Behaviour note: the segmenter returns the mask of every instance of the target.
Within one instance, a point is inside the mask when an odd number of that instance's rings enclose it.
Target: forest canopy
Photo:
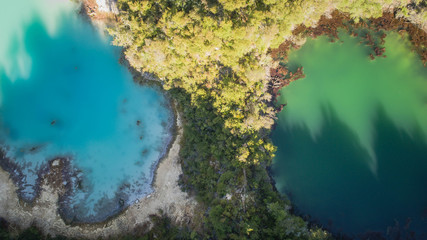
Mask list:
[[[141,71],[153,73],[162,80],[166,89],[179,88],[191,95],[191,103],[196,106],[201,99],[210,99],[217,116],[225,120],[224,125],[231,133],[241,136],[253,135],[263,129],[270,129],[274,121],[275,111],[268,103],[272,98],[268,92],[269,70],[274,63],[268,51],[277,47],[292,35],[292,29],[301,24],[312,26],[319,20],[320,16],[335,9],[349,13],[352,18],[357,19],[361,17],[378,17],[382,15],[383,10],[393,6],[402,6],[408,2],[404,0],[365,0],[361,1],[343,0],[237,0],[233,1],[221,0],[201,0],[197,1],[181,0],[158,0],[154,1],[126,0],[118,0],[120,11],[120,26],[110,31],[114,37],[114,43],[126,48],[126,57],[134,68]],[[275,148],[267,140],[247,138],[247,144],[237,151],[240,155],[235,157],[243,162],[258,163],[265,154],[271,155]],[[261,145],[264,151],[256,151]]]
[[[118,25],[110,30],[116,45],[125,47],[125,55],[132,67],[141,72],[148,72],[156,75],[179,104],[185,120],[184,140],[182,144],[181,157],[184,174],[181,179],[181,187],[196,196],[203,208],[199,217],[203,220],[193,223],[196,229],[191,236],[199,234],[204,238],[251,239],[328,239],[331,235],[315,227],[310,227],[300,218],[289,213],[290,202],[276,192],[267,171],[274,156],[275,148],[268,135],[274,123],[276,113],[271,88],[270,69],[278,65],[271,56],[272,49],[278,48],[286,40],[298,41],[292,32],[298,25],[315,26],[322,15],[328,15],[335,9],[348,15],[356,23],[362,18],[381,17],[384,11],[392,10],[408,16],[407,0],[198,0],[117,0],[120,11]],[[417,5],[422,1],[417,0],[410,3]]]

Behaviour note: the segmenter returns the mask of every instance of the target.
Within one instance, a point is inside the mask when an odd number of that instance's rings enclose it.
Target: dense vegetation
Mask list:
[[[19,232],[19,228],[15,228],[15,226],[13,226],[4,219],[0,217],[0,239],[3,240],[37,240],[41,239],[50,240],[73,240],[60,236],[52,237],[48,236],[44,236],[41,231],[37,228],[33,226],[29,228]]]
[[[276,65],[271,56],[271,51],[287,39],[292,38],[292,29],[301,24],[311,26],[326,12],[335,8],[346,13],[356,22],[362,17],[380,17],[389,4],[403,7],[399,11],[407,13],[408,9],[403,5],[408,1],[367,0],[361,1],[339,0],[333,1],[287,0],[237,0],[233,1],[219,0],[158,0],[154,1],[118,0],[120,12],[118,26],[111,30],[115,44],[125,47],[125,54],[131,65],[139,71],[153,73],[159,77],[165,89],[169,90],[180,104],[185,120],[184,138],[181,156],[184,175],[181,180],[182,187],[195,195],[201,204],[200,216],[192,223],[193,229],[192,237],[239,239],[247,238],[258,239],[330,239],[329,234],[317,228],[311,228],[300,218],[289,213],[289,202],[281,197],[274,189],[267,171],[276,150],[268,136],[274,121],[276,109],[272,103],[272,82],[269,77],[270,69]]]

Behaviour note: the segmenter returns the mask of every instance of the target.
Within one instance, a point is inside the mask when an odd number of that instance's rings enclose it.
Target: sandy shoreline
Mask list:
[[[0,216],[9,222],[21,228],[26,228],[34,225],[41,229],[44,234],[57,235],[61,235],[78,238],[88,238],[93,239],[101,237],[106,237],[131,233],[135,228],[144,224],[149,223],[149,215],[157,214],[160,209],[174,221],[180,223],[186,223],[190,221],[197,201],[189,197],[187,193],[182,192],[178,184],[179,177],[182,173],[179,157],[180,143],[183,133],[181,117],[179,111],[176,114],[176,136],[165,158],[160,161],[157,168],[153,184],[154,192],[146,197],[142,198],[136,203],[130,206],[117,216],[100,224],[93,224],[67,225],[63,220],[58,213],[58,199],[61,189],[53,186],[48,181],[49,177],[46,177],[41,184],[41,191],[40,195],[31,206],[20,200],[16,192],[17,187],[9,177],[9,173],[0,168]]]

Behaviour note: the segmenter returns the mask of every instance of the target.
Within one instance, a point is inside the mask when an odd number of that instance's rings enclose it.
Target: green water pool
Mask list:
[[[278,102],[288,104],[279,114],[276,128],[271,136],[278,149],[272,168],[277,190],[288,195],[294,203],[296,212],[302,215],[337,234],[343,234],[351,237],[360,238],[367,234],[379,234],[393,240],[399,233],[401,237],[414,235],[418,239],[427,239],[427,70],[416,53],[411,51],[410,42],[396,33],[389,33],[385,40],[386,58],[380,57],[373,60],[369,59],[370,48],[359,43],[360,39],[341,32],[339,40],[332,44],[326,36],[308,40],[303,47],[290,53],[288,66],[291,70],[302,65],[306,76],[281,89]]]

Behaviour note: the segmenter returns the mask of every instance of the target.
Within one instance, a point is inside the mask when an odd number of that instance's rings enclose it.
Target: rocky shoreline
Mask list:
[[[60,235],[77,238],[86,238],[95,239],[101,237],[108,237],[126,234],[131,234],[135,228],[144,226],[145,230],[150,229],[150,215],[157,214],[159,210],[171,217],[174,222],[181,223],[187,223],[191,221],[191,217],[196,206],[196,201],[183,192],[178,185],[179,176],[183,173],[179,161],[179,150],[183,132],[181,118],[178,112],[177,117],[177,135],[164,159],[162,159],[158,165],[153,183],[154,192],[138,201],[116,216],[108,220],[101,223],[91,224],[67,224],[62,218],[58,210],[58,205],[59,197],[65,190],[61,187],[62,177],[62,171],[66,165],[63,161],[54,160],[50,162],[50,170],[43,176],[40,186],[41,190],[38,197],[30,204],[20,200],[16,191],[17,187],[11,178],[9,173],[0,168],[0,197],[0,215],[13,225],[23,229],[33,226],[40,228],[44,234],[48,234],[52,236]]]
[[[41,229],[44,234],[53,236],[58,235],[76,238],[88,238],[93,239],[101,237],[108,237],[127,234],[131,234],[136,227],[143,227],[146,231],[151,227],[150,216],[158,213],[159,209],[177,223],[189,223],[197,202],[183,192],[177,184],[182,171],[179,161],[179,155],[180,143],[183,133],[181,118],[172,100],[168,97],[168,103],[173,111],[171,122],[169,128],[172,134],[167,140],[168,144],[164,146],[162,157],[151,166],[152,177],[151,182],[152,193],[131,203],[118,206],[113,216],[99,223],[83,223],[75,219],[68,219],[62,205],[66,203],[65,199],[79,182],[77,169],[73,169],[68,158],[59,157],[51,160],[37,172],[38,178],[36,186],[36,193],[33,199],[21,199],[19,192],[19,182],[23,175],[19,172],[19,167],[7,160],[2,151],[0,165],[0,216],[19,229],[25,229],[31,226],[35,226]],[[110,6],[109,11],[96,5],[100,2],[114,4],[114,1],[102,0],[88,0],[82,2],[81,14],[90,18],[95,27],[101,31],[113,21],[115,13]],[[142,83],[134,69],[130,69],[137,85]]]
[[[372,61],[377,57],[386,57],[385,53],[386,49],[383,46],[386,35],[385,31],[396,31],[403,37],[407,33],[414,50],[418,53],[424,65],[427,66],[427,36],[426,27],[413,22],[409,22],[407,19],[397,16],[395,12],[386,10],[380,18],[371,18],[357,22],[357,23],[352,20],[349,15],[335,10],[330,14],[326,14],[321,17],[315,27],[307,27],[304,25],[300,25],[295,28],[292,33],[292,38],[287,40],[276,49],[271,50],[271,54],[277,66],[270,69],[270,86],[269,90],[273,97],[273,104],[275,105],[280,94],[278,90],[294,81],[305,77],[302,66],[292,73],[286,66],[288,52],[292,49],[298,49],[304,44],[307,37],[314,38],[324,35],[330,37],[331,41],[335,41],[339,40],[338,31],[341,29],[347,31],[353,36],[361,38],[362,43],[372,48],[372,52],[369,56]],[[277,113],[281,111],[285,105],[276,106]],[[370,32],[361,33],[360,29],[365,29]]]
[[[292,82],[305,77],[302,66],[293,71],[287,68],[288,56],[289,51],[299,49],[305,42],[307,38],[316,38],[322,36],[328,36],[331,42],[339,41],[338,34],[340,30],[346,31],[351,35],[360,39],[360,43],[370,47],[372,50],[368,57],[372,60],[378,57],[386,57],[386,49],[383,47],[387,31],[394,31],[401,35],[402,38],[408,37],[412,45],[413,49],[419,56],[424,65],[427,66],[427,28],[425,23],[420,24],[397,15],[395,10],[385,11],[381,17],[377,18],[362,19],[360,22],[354,22],[349,15],[335,10],[332,13],[323,15],[314,27],[307,27],[301,24],[295,28],[292,33],[292,37],[283,43],[278,48],[271,51],[272,57],[276,63],[275,67],[270,68],[270,82],[269,91],[272,95],[272,104],[275,108],[277,113],[282,111],[286,104],[278,104],[281,89]],[[411,221],[409,218],[406,223],[399,223],[396,219],[395,224],[387,227],[386,237],[382,232],[368,232],[362,233],[356,236],[349,236],[341,233],[333,236],[338,239],[375,239],[400,239],[400,236],[410,236],[414,239],[413,233],[407,229]],[[311,226],[322,226],[319,220],[311,218],[309,215],[304,215],[296,206],[292,206],[293,214],[300,216]],[[268,169],[269,176],[276,192],[277,190],[270,168]],[[288,192],[286,194],[293,203],[292,193]],[[332,221],[326,228],[332,227]],[[277,122],[273,125],[273,129],[277,126]],[[367,31],[362,33],[362,29]]]
[[[80,214],[76,213],[76,206],[71,206],[70,201],[72,197],[81,187],[85,180],[82,171],[72,164],[72,156],[57,156],[49,160],[38,168],[34,174],[35,182],[28,183],[24,179],[29,177],[23,172],[26,166],[20,166],[5,155],[9,147],[4,146],[0,148],[0,167],[7,172],[17,188],[16,192],[20,200],[29,206],[33,206],[36,199],[41,196],[42,186],[42,182],[46,180],[49,185],[57,190],[59,195],[58,200],[58,211],[64,221],[68,224],[96,223],[111,219],[122,212],[126,208],[134,203],[135,198],[141,198],[141,193],[135,194],[140,186],[138,183],[131,184],[125,183],[119,189],[114,198],[106,199],[101,203],[104,210],[97,212],[96,216],[84,217],[84,213]],[[177,113],[170,98],[163,104],[168,108],[172,110],[168,120],[167,130],[170,135],[164,139],[159,159],[151,164],[150,169],[150,174],[145,180],[149,183],[149,187],[142,193],[143,197],[150,194],[154,191],[153,181],[156,176],[156,171],[158,164],[167,154],[171,146],[177,135],[175,118]],[[39,147],[31,147],[30,153],[36,151]],[[141,84],[138,80],[134,84]]]

